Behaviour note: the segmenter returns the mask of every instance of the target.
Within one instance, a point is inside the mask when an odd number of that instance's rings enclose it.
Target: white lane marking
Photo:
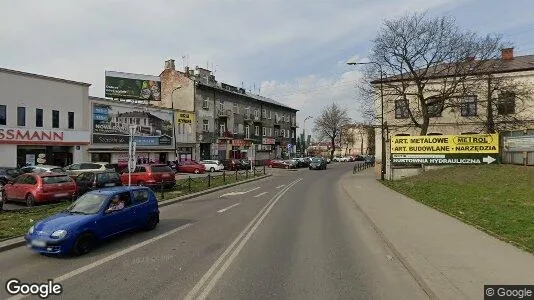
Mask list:
[[[268,193],[269,192],[263,192],[259,194],[255,196],[252,197],[259,197]]]
[[[223,209],[216,211],[219,213],[225,212],[226,211],[240,204],[241,203],[238,203],[234,204],[230,206]]]
[[[122,256],[138,249],[163,238],[185,229],[193,225],[192,223],[188,223],[172,230],[139,243],[101,259],[94,262],[53,279],[53,283],[58,283],[69,279],[75,276],[95,268],[114,259],[118,258]],[[7,299],[9,300],[22,299],[30,295],[17,295]]]
[[[285,193],[294,185],[295,185],[303,179],[299,178],[288,185],[288,187],[278,192],[260,211],[225,251],[210,268],[188,294],[185,298],[186,300],[199,299],[205,298],[222,275],[241,250],[250,237],[255,231],[259,225],[272,208]],[[208,280],[216,270],[217,271],[210,281],[208,283]],[[207,284],[203,291],[200,290],[207,282]],[[219,267],[226,258],[226,260],[220,269]],[[196,297],[199,292],[201,292],[197,299]]]
[[[279,185],[281,186],[277,186],[276,189],[278,189],[285,186],[286,185]]]
[[[224,197],[225,196],[232,196],[245,194],[251,192],[255,190],[260,189],[260,187],[257,187],[250,190],[241,192],[232,192],[221,195],[220,198]]]

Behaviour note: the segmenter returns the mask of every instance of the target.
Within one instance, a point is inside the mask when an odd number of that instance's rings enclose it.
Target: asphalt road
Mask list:
[[[352,170],[352,164],[333,164],[325,171],[311,171],[304,169],[293,171],[274,171],[270,178],[237,186],[181,203],[161,208],[161,224],[155,231],[132,233],[105,244],[86,256],[77,258],[63,258],[47,257],[35,254],[24,248],[19,248],[0,253],[0,281],[3,285],[10,278],[17,278],[25,282],[44,282],[49,278],[61,283],[64,291],[60,298],[69,299],[286,299],[427,299],[426,295],[388,249],[336,183],[341,175]],[[9,297],[4,287],[0,292],[1,300]]]

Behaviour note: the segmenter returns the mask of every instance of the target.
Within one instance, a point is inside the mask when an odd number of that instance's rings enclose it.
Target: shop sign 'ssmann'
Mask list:
[[[475,135],[453,135],[431,136],[396,136],[391,138],[391,147],[392,161],[394,165],[420,164],[429,165],[454,164],[489,164],[497,161],[496,157],[499,152],[499,139],[498,134],[477,134]]]

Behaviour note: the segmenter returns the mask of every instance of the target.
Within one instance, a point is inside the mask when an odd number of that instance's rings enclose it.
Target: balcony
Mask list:
[[[298,124],[294,121],[292,121],[290,125],[292,129],[293,128],[297,128],[298,126]]]
[[[218,113],[218,117],[221,118],[228,118],[232,113],[232,111],[230,110],[219,110]]]
[[[262,118],[261,120],[260,116],[254,116],[253,118],[253,122],[256,123],[263,123]]]
[[[243,118],[244,120],[244,121],[248,122],[252,122],[253,120],[253,115],[249,113],[245,113]]]
[[[231,131],[227,131],[225,132],[219,132],[219,139],[233,139],[233,133],[229,132]]]

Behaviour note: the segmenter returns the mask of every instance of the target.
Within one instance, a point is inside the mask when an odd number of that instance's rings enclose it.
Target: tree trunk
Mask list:
[[[426,135],[428,131],[429,124],[430,118],[428,117],[423,117],[423,122],[421,124],[420,131],[420,135]]]
[[[486,119],[486,132],[490,134],[495,132],[494,114],[493,109],[492,94],[491,79],[491,75],[488,75],[487,86],[487,98]]]
[[[333,159],[336,147],[335,146],[335,137],[331,138],[331,144],[330,159]]]

